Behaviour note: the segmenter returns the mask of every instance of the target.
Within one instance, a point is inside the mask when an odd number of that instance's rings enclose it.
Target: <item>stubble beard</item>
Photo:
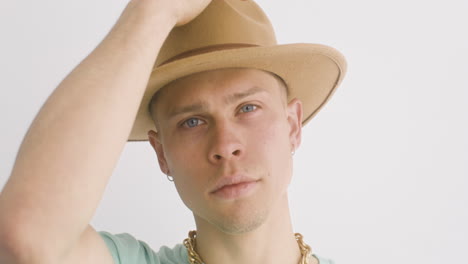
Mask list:
[[[208,220],[208,222],[224,233],[236,235],[247,233],[255,230],[263,224],[266,220],[268,216],[268,211],[264,208],[258,208],[253,211],[239,215],[227,215],[217,219]]]

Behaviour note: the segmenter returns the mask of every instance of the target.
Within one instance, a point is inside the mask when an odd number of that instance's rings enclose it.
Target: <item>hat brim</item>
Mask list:
[[[147,131],[156,129],[149,111],[149,104],[154,94],[163,87],[176,79],[196,73],[223,68],[253,68],[271,72],[281,77],[287,85],[289,90],[289,100],[297,98],[303,102],[303,117],[302,124],[304,125],[312,119],[331,97],[345,75],[346,69],[346,62],[342,54],[333,48],[318,44],[304,44],[300,43],[265,47],[252,47],[214,51],[177,60],[163,65],[154,69],[149,79],[148,85],[143,97],[128,141],[148,141]]]

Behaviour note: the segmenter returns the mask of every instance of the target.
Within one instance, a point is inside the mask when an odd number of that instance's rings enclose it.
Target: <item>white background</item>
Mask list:
[[[348,60],[349,68],[346,78],[330,102],[304,129],[303,143],[295,156],[295,175],[290,188],[292,214],[295,231],[300,232],[318,255],[334,259],[338,263],[426,263],[468,263],[466,251],[468,244],[468,130],[468,0],[426,1],[411,1],[405,0],[383,1],[360,0],[354,1],[307,1],[303,0],[273,1],[261,0],[260,4],[271,18],[280,44],[303,42],[327,44],[340,50]],[[21,141],[37,112],[56,86],[103,39],[125,6],[128,0],[76,1],[43,0],[39,1],[2,1],[0,5],[0,172],[0,188],[9,177]],[[129,143],[125,148],[92,222],[94,228],[115,233],[128,232],[157,249],[162,245],[180,243],[194,226],[190,211],[185,208],[173,186],[160,171],[149,143]]]

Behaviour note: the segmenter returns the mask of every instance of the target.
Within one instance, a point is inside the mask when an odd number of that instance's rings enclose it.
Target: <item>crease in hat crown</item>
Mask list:
[[[162,46],[157,57],[130,134],[128,141],[148,141],[147,132],[156,128],[149,109],[150,102],[153,96],[158,90],[176,79],[200,72],[225,68],[254,68],[271,72],[283,78],[290,89],[291,96],[296,97],[303,101],[304,113],[303,125],[315,115],[329,99],[343,78],[346,71],[346,62],[343,56],[336,50],[330,47],[318,44],[300,43],[294,44],[278,45],[273,27],[267,16],[259,6],[252,0],[213,0],[202,13],[189,23],[172,29]]]
[[[192,21],[184,26],[176,27],[172,30],[161,48],[160,53],[157,58],[155,66],[158,67],[176,59],[182,54],[192,55],[210,51],[215,50],[235,48],[246,46],[269,46],[277,44],[275,33],[272,24],[261,8],[253,1],[227,0],[213,0],[211,4],[197,17]],[[201,51],[199,53],[191,51]]]

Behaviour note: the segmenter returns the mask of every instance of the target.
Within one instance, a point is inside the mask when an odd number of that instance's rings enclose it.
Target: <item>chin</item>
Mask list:
[[[264,206],[262,208],[255,210],[234,211],[233,213],[229,214],[225,214],[216,218],[209,222],[216,227],[221,231],[228,234],[242,234],[250,232],[255,230],[263,224],[266,220],[268,216],[268,212]]]

